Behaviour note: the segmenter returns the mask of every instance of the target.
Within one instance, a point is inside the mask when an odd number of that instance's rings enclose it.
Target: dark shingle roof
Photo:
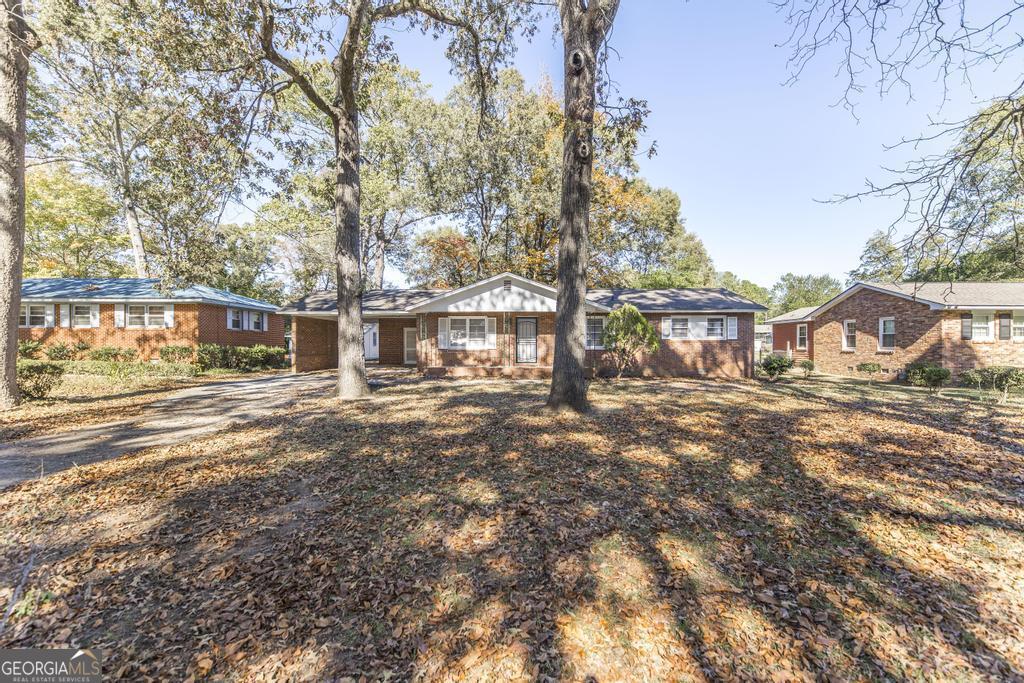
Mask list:
[[[686,289],[594,289],[588,291],[587,297],[589,301],[613,308],[626,304],[632,304],[642,311],[652,312],[667,311],[678,311],[689,312],[742,310],[747,311],[765,311],[765,307],[724,288],[690,288]]]
[[[161,292],[158,288],[159,280],[151,278],[31,278],[22,281],[21,299],[68,299],[121,301],[131,299],[168,300],[184,300],[273,311],[277,308],[273,304],[203,285],[198,285]]]
[[[949,306],[963,307],[1024,306],[1024,282],[947,282],[906,282],[902,283],[868,282],[861,283],[867,286],[915,298],[926,302]]]
[[[384,289],[366,291],[363,295],[362,309],[364,313],[391,313],[404,312],[410,307],[424,302],[449,290],[439,289]],[[337,311],[337,291],[327,291],[312,294],[290,303],[279,309],[282,314],[297,313],[332,313]]]
[[[766,320],[766,323],[770,324],[792,322],[804,319],[809,316],[819,308],[816,306],[809,306],[795,309]]]

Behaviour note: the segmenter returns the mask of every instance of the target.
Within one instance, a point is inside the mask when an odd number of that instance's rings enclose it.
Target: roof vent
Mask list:
[[[512,283],[510,279],[505,279],[503,282],[503,287],[505,291],[511,291],[511,287]]]

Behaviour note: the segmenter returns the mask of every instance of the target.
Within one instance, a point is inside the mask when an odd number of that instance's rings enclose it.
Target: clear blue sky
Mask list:
[[[942,91],[933,71],[919,72],[912,100],[902,91],[883,98],[869,89],[860,96],[856,116],[834,104],[843,92],[843,82],[834,75],[838,53],[821,54],[796,84],[786,86],[788,50],[777,46],[788,36],[784,18],[765,0],[738,3],[709,0],[624,0],[615,23],[612,44],[620,56],[610,67],[623,95],[647,99],[651,109],[646,137],[657,141],[658,155],[640,160],[641,173],[656,186],[669,187],[680,195],[687,228],[703,239],[718,270],[729,270],[768,287],[783,273],[828,273],[844,281],[849,270],[856,266],[865,240],[899,214],[899,203],[876,199],[838,204],[819,201],[864,188],[865,178],[883,179],[882,166],[896,167],[911,155],[911,150],[886,151],[884,147],[926,131],[930,117],[950,120],[975,110],[984,99],[1009,90],[1014,68],[972,72],[973,87],[954,87],[941,111]],[[393,33],[402,63],[419,70],[440,97],[454,84],[441,45],[418,33]],[[561,88],[561,44],[549,26],[521,48],[515,64],[532,84],[547,75]],[[390,282],[401,285],[399,273],[388,273]]]

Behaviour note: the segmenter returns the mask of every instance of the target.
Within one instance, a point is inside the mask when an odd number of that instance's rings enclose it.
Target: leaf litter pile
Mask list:
[[[542,408],[547,386],[541,382],[421,382],[382,388],[370,400],[345,405],[326,398],[311,398],[265,419],[211,437],[63,472],[0,493],[0,607],[21,588],[0,647],[87,645],[103,649],[111,677],[132,680],[805,680],[822,679],[1013,680],[1024,676],[1024,446],[1019,436],[1020,413],[955,410],[922,397],[911,410],[861,400],[846,403],[805,391],[743,383],[627,381],[592,385],[593,413],[583,417],[551,414]]]

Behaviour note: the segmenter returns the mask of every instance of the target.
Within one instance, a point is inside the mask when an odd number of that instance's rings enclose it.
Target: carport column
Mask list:
[[[419,372],[424,372],[427,365],[427,361],[426,357],[428,350],[428,332],[426,315],[422,313],[417,314],[417,327],[418,329],[416,351],[417,363],[416,365]]]
[[[291,369],[292,374],[297,373],[298,323],[299,316],[293,315],[291,318]]]

